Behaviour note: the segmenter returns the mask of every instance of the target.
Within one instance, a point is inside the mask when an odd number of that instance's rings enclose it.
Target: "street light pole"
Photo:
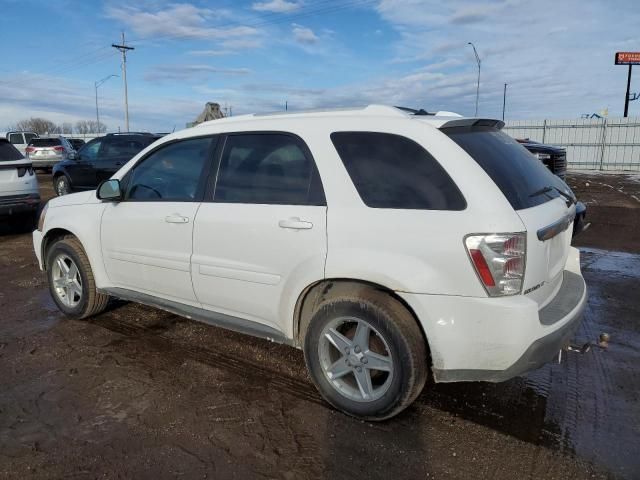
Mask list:
[[[472,46],[475,56],[477,63],[478,70],[477,87],[476,96],[475,115],[477,118],[478,114],[479,94],[480,83],[481,67],[481,61],[478,54],[475,46],[472,42],[468,42],[468,44]]]
[[[96,117],[96,122],[97,120],[96,128],[100,128],[99,112],[98,105],[98,87],[105,83],[107,80],[113,77],[118,77],[118,75],[112,74],[98,81],[94,82],[95,91],[95,95]],[[101,133],[99,132],[92,132],[95,133]]]
[[[505,83],[504,85],[503,102],[502,118],[503,122],[505,118],[506,98],[507,86],[509,84]]]

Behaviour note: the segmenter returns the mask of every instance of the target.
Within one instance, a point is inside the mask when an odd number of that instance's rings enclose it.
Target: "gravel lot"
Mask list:
[[[590,298],[578,340],[595,342],[600,331],[611,334],[609,348],[594,347],[588,355],[567,354],[560,365],[554,364],[501,384],[476,383],[441,385],[429,384],[416,404],[395,419],[382,423],[360,422],[332,410],[320,398],[305,373],[301,351],[196,323],[149,307],[115,302],[106,313],[87,321],[71,321],[60,315],[50,298],[43,273],[38,270],[28,233],[15,232],[0,224],[0,478],[177,478],[347,478],[546,478],[640,478],[640,297],[637,292],[640,278],[639,200],[640,185],[631,177],[573,174],[569,180],[581,199],[587,200],[592,227],[579,241]],[[43,197],[51,196],[50,179],[40,175]]]

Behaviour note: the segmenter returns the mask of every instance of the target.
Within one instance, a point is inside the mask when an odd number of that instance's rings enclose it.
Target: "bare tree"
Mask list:
[[[11,130],[24,131],[29,131],[34,132],[40,135],[60,133],[60,127],[50,120],[38,117],[31,117],[31,118],[18,121],[15,125],[12,126]]]
[[[103,133],[107,131],[106,125],[101,122],[99,122],[92,120],[83,120],[76,122],[76,129],[77,133],[81,134],[98,133]]]
[[[60,127],[60,130],[62,134],[64,134],[69,135],[73,133],[73,127],[72,123],[68,122],[64,122]]]

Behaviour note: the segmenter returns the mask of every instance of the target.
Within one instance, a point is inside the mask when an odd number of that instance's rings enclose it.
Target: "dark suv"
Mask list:
[[[567,166],[566,153],[566,149],[537,142],[526,138],[528,139],[516,139],[517,142],[521,144],[534,155],[553,173],[562,179],[565,180]]]
[[[55,165],[53,172],[53,179],[54,189],[57,195],[64,195],[77,190],[88,190],[95,189],[100,182],[109,178],[139,152],[158,139],[161,135],[146,133],[124,133],[122,134],[111,134],[91,140],[80,148],[75,159],[61,162]]]

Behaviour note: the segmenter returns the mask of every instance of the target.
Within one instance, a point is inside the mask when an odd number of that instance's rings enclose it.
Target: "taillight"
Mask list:
[[[30,146],[25,149],[26,154],[27,153],[31,153],[35,152],[36,149],[33,147]]]
[[[60,146],[55,146],[53,149],[57,152],[62,152],[64,151],[64,147]]]
[[[28,167],[18,167],[17,169],[18,177],[21,177],[26,176],[24,175],[28,173],[30,177],[31,176],[34,174],[33,168],[30,166]]]
[[[468,235],[465,239],[465,245],[478,276],[485,289],[490,296],[496,296],[515,295],[521,293],[524,278],[526,254],[526,233],[506,233],[500,234]]]

